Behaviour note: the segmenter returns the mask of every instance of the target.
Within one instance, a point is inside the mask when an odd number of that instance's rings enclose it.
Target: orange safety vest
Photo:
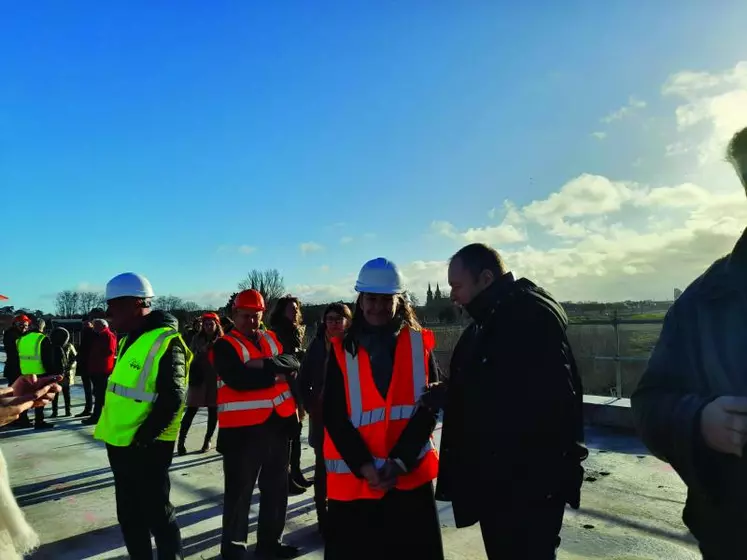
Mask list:
[[[386,399],[382,398],[374,382],[369,357],[365,349],[359,346],[356,357],[344,350],[341,338],[332,339],[333,349],[345,381],[349,419],[358,431],[374,459],[374,466],[380,469],[418,407],[417,403],[429,379],[430,354],[435,346],[435,339],[431,330],[418,331],[403,327],[397,338],[392,378]],[[327,491],[329,499],[345,501],[382,498],[386,492],[372,489],[365,480],[354,475],[338,451],[325,429],[323,452],[327,474]],[[435,479],[438,473],[438,456],[432,436],[421,452],[419,462],[416,467],[398,477],[396,488],[402,490],[414,489]]]
[[[220,379],[220,371],[218,375],[217,391],[218,419],[220,428],[229,428],[249,426],[261,424],[268,420],[274,410],[280,417],[288,417],[296,413],[296,404],[287,381],[276,382],[274,386],[266,389],[239,391],[232,389]],[[250,360],[268,358],[282,353],[282,346],[273,331],[259,331],[260,349],[236,329],[221,337],[231,344],[244,363]],[[252,375],[252,369],[246,368],[246,375]]]

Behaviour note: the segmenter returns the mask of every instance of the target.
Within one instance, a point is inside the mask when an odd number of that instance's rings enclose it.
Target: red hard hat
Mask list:
[[[246,309],[258,311],[265,311],[265,303],[262,295],[258,290],[250,289],[238,293],[234,301],[233,306],[234,309]]]
[[[25,315],[19,315],[15,317],[14,316],[13,323],[21,323],[25,322],[27,323],[31,323],[31,321],[29,317]]]
[[[219,324],[220,322],[219,316],[216,313],[212,312],[205,312],[201,317],[202,320],[212,320]]]

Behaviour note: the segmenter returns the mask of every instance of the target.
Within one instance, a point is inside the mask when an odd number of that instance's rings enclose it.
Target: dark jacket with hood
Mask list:
[[[215,369],[222,382],[232,389],[239,391],[250,391],[270,388],[275,386],[275,375],[285,375],[290,379],[294,373],[301,367],[295,355],[284,353],[278,356],[264,359],[262,368],[248,368],[229,342],[221,338],[216,341],[213,347]],[[275,412],[264,424],[259,425],[229,428],[219,427],[217,451],[223,454],[240,450],[245,444],[247,439],[254,437],[268,425],[279,424],[287,428],[290,437],[297,426],[297,420],[295,415],[288,418],[281,418]],[[256,332],[254,343],[259,344],[259,332]]]
[[[325,382],[327,363],[329,352],[329,344],[326,338],[326,326],[321,322],[314,338],[308,347],[304,356],[298,376],[299,388],[305,408],[309,416],[309,444],[315,449],[320,448],[323,440],[323,420],[322,397]]]
[[[453,352],[444,406],[437,499],[452,502],[456,525],[460,527],[472,525],[484,515],[519,515],[530,510],[533,503],[555,494],[577,508],[583,472],[580,462],[588,455],[583,444],[582,389],[576,366],[566,335],[567,317],[563,309],[549,294],[526,279],[515,280],[509,272],[479,294],[466,308],[473,321],[465,330]]]
[[[747,396],[747,343],[747,231],[738,241],[731,254],[718,260],[686,289],[668,311],[659,340],[649,360],[647,368],[631,398],[633,414],[644,442],[657,457],[671,464],[687,486],[688,492],[683,518],[690,531],[715,558],[747,558],[747,534],[744,530],[747,519],[747,459],[717,452],[706,446],[700,431],[700,420],[703,407],[719,396]]]
[[[157,397],[152,409],[138,430],[133,441],[133,445],[147,445],[153,443],[170,424],[178,414],[186,395],[188,373],[186,359],[186,352],[180,340],[173,339],[158,363],[158,372],[156,382],[156,389]],[[140,329],[127,333],[126,340],[122,349],[122,355],[142,334],[158,328],[169,327],[178,332],[178,320],[170,314],[160,311],[153,311],[146,316]]]
[[[3,332],[3,345],[6,356],[6,361],[4,367],[4,377],[11,381],[20,376],[20,368],[19,357],[16,342],[22,333],[17,327],[11,326]]]
[[[350,421],[347,405],[347,392],[343,374],[334,354],[330,354],[327,365],[323,404],[323,422],[335,446],[354,475],[362,479],[360,468],[365,464],[374,462],[371,453],[358,431]],[[396,345],[400,328],[391,326],[376,328],[365,326],[358,335],[353,335],[352,326],[346,337],[355,336],[356,342],[366,349],[371,361],[372,376],[381,396],[386,398],[392,378]],[[437,413],[425,407],[420,407],[412,417],[389,454],[389,458],[402,461],[409,471],[419,463],[418,456],[434,431],[437,421]],[[433,354],[431,352],[429,370],[429,383],[434,383],[440,380],[440,370]]]

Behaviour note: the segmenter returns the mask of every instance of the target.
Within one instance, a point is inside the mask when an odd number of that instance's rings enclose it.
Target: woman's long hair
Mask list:
[[[276,332],[289,332],[296,339],[300,346],[304,338],[305,332],[305,327],[302,321],[301,302],[298,298],[291,295],[286,295],[278,299],[270,314],[268,322],[270,329]],[[293,303],[297,304],[297,310],[296,315],[293,320],[289,320],[285,315],[287,307]]]
[[[351,324],[345,335],[343,343],[345,349],[353,355],[357,354],[358,341],[360,334],[365,327],[366,323],[360,301],[363,294],[360,294],[356,301]],[[395,297],[397,301],[397,307],[393,321],[393,323],[408,327],[413,330],[420,331],[422,327],[417,317],[414,309],[407,299],[401,294],[397,294]]]
[[[204,320],[198,333],[196,333],[192,341],[192,352],[197,353],[206,350],[207,348],[221,337],[224,336],[224,331],[220,321],[213,319],[216,324],[216,329],[214,334],[210,338],[204,327],[205,322]]]

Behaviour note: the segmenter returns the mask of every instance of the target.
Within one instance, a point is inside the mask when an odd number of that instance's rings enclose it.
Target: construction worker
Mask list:
[[[46,326],[44,319],[37,319],[30,329],[15,341],[18,352],[20,371],[21,375],[28,376],[34,375],[39,377],[56,374],[55,369],[54,353],[51,341],[43,332]],[[44,407],[36,407],[34,411],[35,419],[34,428],[38,430],[54,428],[53,424],[44,421]],[[27,412],[20,417],[20,424],[25,427],[29,424]]]
[[[438,473],[438,456],[432,440],[438,413],[416,404],[428,385],[440,379],[433,353],[435,338],[432,332],[421,327],[407,298],[400,273],[394,263],[379,257],[368,262],[361,269],[355,288],[359,295],[351,324],[344,337],[332,339],[323,400],[323,419],[325,430],[323,449],[327,478],[328,507],[325,554],[325,560],[411,559],[443,560],[444,556],[438,516],[432,482]]]
[[[261,492],[255,556],[262,558],[295,558],[299,553],[298,548],[281,542],[287,508],[288,484],[289,444],[298,423],[295,400],[292,396],[288,382],[301,366],[293,355],[283,354],[283,347],[271,330],[259,330],[265,306],[264,297],[256,289],[241,291],[235,298],[232,309],[234,328],[214,344],[214,362],[218,378],[218,434],[217,451],[223,455],[224,481],[225,486],[222,525],[221,555],[224,559],[235,560],[245,557],[251,496],[258,478]]]
[[[169,499],[170,485],[168,470],[171,465],[188,383],[188,373],[192,355],[178,331],[178,321],[167,313],[150,310],[154,293],[150,282],[143,276],[128,272],[114,277],[107,283],[105,295],[112,327],[124,335],[118,346],[116,364],[108,380],[104,407],[93,437],[105,442],[114,478],[118,519],[130,557],[134,559],[152,558],[151,534],[155,540],[159,560],[183,559],[182,544],[174,508]]]

